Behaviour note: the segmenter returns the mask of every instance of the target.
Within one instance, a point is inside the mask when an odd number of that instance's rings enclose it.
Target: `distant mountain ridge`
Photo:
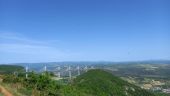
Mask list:
[[[68,64],[72,64],[70,65],[75,64],[88,64],[86,65],[90,64],[88,65],[97,64],[170,64],[170,60],[140,60],[138,61],[121,61],[117,62],[111,61],[67,61],[63,62],[65,61],[61,62],[46,62],[32,63],[23,63],[25,62],[21,63],[7,63],[4,65],[27,65],[31,64],[29,65],[36,64],[51,64],[49,65],[53,64],[57,64],[60,65],[61,63],[61,65],[65,64],[63,65]]]

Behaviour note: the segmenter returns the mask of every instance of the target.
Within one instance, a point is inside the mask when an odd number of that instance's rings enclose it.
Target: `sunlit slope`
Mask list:
[[[74,82],[73,86],[75,86],[77,90],[78,90],[83,93],[88,94],[92,96],[155,96],[155,95],[138,87],[127,82],[115,76],[114,76],[110,73],[106,72],[102,70],[91,70],[79,76],[74,80]]]

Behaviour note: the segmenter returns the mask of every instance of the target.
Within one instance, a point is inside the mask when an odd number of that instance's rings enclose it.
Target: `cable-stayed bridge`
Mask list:
[[[27,79],[28,75],[27,73],[29,72],[33,72],[31,71],[38,73],[49,72],[53,73],[56,78],[58,79],[67,78],[71,79],[74,78],[79,75],[85,73],[83,72],[87,72],[89,70],[94,69],[94,66],[80,65],[82,66],[78,65],[62,65],[64,66],[58,65],[50,65],[42,64],[44,65],[37,68],[31,67],[33,66],[27,65],[25,67],[26,77]]]

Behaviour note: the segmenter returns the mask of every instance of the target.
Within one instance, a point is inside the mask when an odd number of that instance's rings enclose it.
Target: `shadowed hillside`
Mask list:
[[[0,65],[0,74],[6,74],[16,72],[20,72],[24,70],[24,67],[17,65]]]

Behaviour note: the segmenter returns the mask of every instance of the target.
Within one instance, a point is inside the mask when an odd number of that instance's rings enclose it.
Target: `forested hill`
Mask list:
[[[75,86],[76,89],[83,93],[88,94],[88,96],[155,96],[155,95],[134,85],[131,84],[123,80],[118,77],[114,76],[110,73],[106,72],[102,70],[91,70],[86,73],[77,77],[74,81],[73,86]]]
[[[0,65],[0,74],[12,73],[16,71],[19,72],[19,71],[23,71],[24,69],[24,67],[16,65]]]

